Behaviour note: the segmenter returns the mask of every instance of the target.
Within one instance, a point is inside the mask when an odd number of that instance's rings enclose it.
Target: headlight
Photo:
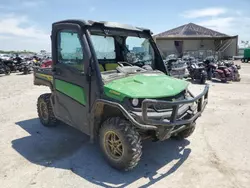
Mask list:
[[[184,95],[185,95],[185,99],[192,99],[192,96],[190,94],[188,89],[186,89]]]
[[[139,102],[139,100],[137,99],[132,99],[132,104],[134,107],[138,106]]]
[[[194,102],[191,107],[192,112],[193,111],[196,111],[198,106],[195,102]]]

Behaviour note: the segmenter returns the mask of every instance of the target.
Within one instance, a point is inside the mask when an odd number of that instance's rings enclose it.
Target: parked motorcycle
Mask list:
[[[15,66],[15,67],[17,71],[22,72],[23,68],[23,65],[24,61],[17,62],[19,61],[15,60],[13,61]]]
[[[0,61],[0,74],[10,75],[9,74],[11,73],[10,68],[3,63],[1,59]]]
[[[186,62],[179,58],[177,58],[177,56],[173,54],[172,54],[168,56],[165,61],[166,65],[167,68],[169,73],[170,73],[170,76],[177,78],[183,78],[188,77],[189,73],[188,71]]]
[[[202,63],[195,62],[191,62],[190,66],[188,66],[188,68],[191,79],[195,80],[199,80],[200,85],[201,84],[205,84],[208,76],[207,77],[207,73],[205,69],[205,68]]]
[[[17,67],[15,62],[11,59],[9,60],[3,60],[3,64],[7,66],[7,68],[8,66],[11,72],[16,72],[17,71]]]
[[[225,61],[224,64],[231,72],[233,76],[233,80],[232,81],[240,82],[239,81],[241,80],[240,76],[239,69],[241,69],[241,66],[239,65],[235,65],[233,61]]]
[[[227,67],[234,66],[239,70],[241,69],[241,65],[237,65],[233,63],[235,62],[231,61],[224,61],[224,63]]]
[[[23,61],[24,60],[17,60],[14,58],[15,59],[3,60],[3,63],[10,68],[11,72],[21,71],[21,67],[23,67],[21,65]]]
[[[46,60],[44,60],[41,65],[41,67],[45,68],[46,67],[51,67],[52,65],[52,60],[50,59]]]
[[[26,61],[22,62],[20,66],[20,70],[19,71],[24,73],[22,74],[26,74],[24,75],[31,73],[33,70],[33,62],[31,61]]]
[[[221,62],[217,62],[214,60],[210,59],[205,59],[204,61],[204,65],[205,65],[208,76],[208,80],[212,80],[212,78],[214,78],[222,81],[223,82],[232,81],[233,79],[233,74],[230,69]]]
[[[190,76],[192,80],[199,80],[200,85],[201,84],[205,84],[207,79],[207,73],[204,66],[202,62],[198,62],[198,60],[193,57],[189,56],[184,56],[183,59],[187,64],[189,73],[189,77]]]

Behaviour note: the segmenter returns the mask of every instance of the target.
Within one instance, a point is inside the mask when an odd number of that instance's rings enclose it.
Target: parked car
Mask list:
[[[0,59],[5,60],[9,60],[11,58],[10,55],[6,54],[0,54]]]

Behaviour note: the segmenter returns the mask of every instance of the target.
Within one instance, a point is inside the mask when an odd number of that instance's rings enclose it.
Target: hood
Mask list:
[[[187,88],[188,84],[188,82],[168,76],[164,74],[160,74],[154,73],[148,74],[144,73],[146,74],[141,74],[129,76],[127,77],[114,80],[104,85],[104,91],[106,95],[110,97],[118,100],[121,101],[126,97],[131,98],[152,98],[150,99],[165,97],[174,96],[178,94]]]

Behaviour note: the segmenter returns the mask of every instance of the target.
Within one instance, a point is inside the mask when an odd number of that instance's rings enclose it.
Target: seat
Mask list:
[[[101,72],[105,71],[103,65],[99,64],[99,66],[100,72]]]
[[[116,69],[118,66],[118,64],[116,63],[107,63],[103,64],[99,64],[99,68],[101,72],[105,71],[116,70]]]
[[[117,70],[115,69],[119,66],[118,65],[117,63],[108,63],[106,64],[105,65],[106,71],[115,70]]]

